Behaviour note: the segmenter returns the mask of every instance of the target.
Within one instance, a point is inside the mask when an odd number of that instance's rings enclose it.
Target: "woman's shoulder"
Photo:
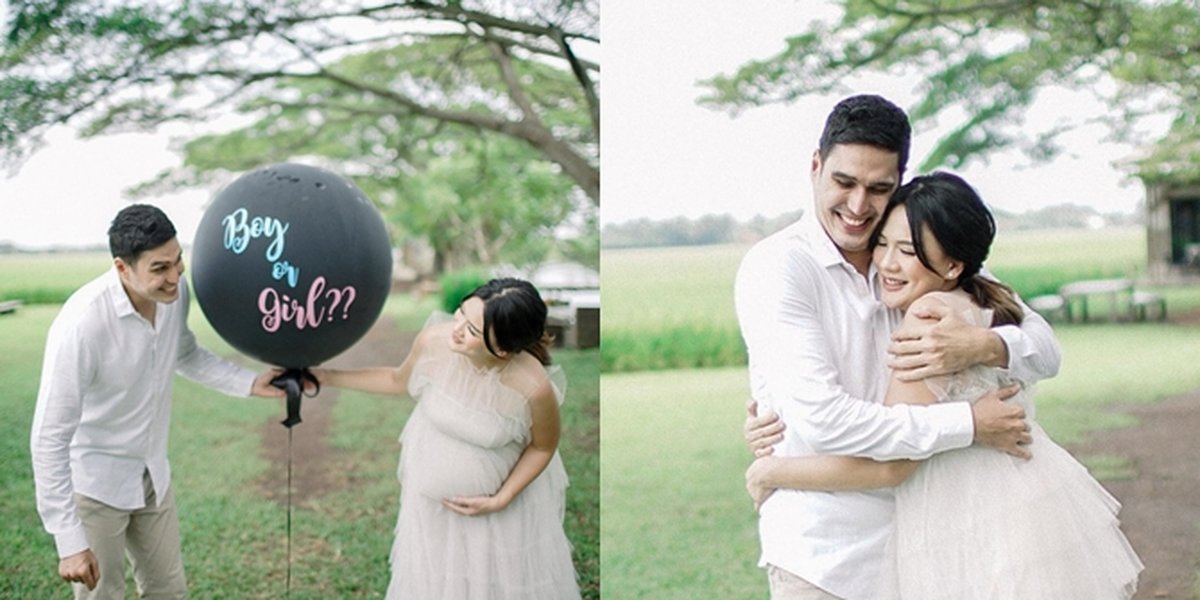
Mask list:
[[[434,317],[449,316],[444,313],[434,313],[426,322],[422,329],[417,332],[412,344],[413,359],[421,361],[432,359],[434,355],[438,355],[442,349],[449,349],[445,343],[438,344],[439,340],[443,341],[447,339],[453,327],[452,321]]]
[[[908,310],[909,314],[932,308],[947,308],[957,313],[980,310],[967,293],[957,289],[949,291],[937,291],[926,293],[914,301]]]
[[[504,374],[505,384],[512,388],[529,400],[539,400],[556,399],[561,397],[561,392],[565,382],[561,376],[562,370],[556,366],[546,367],[535,357],[526,352],[522,352],[513,357],[511,362]]]
[[[968,294],[960,289],[948,291],[939,291],[927,293],[914,301],[905,312],[904,321],[909,324],[928,323],[936,320],[947,312],[956,314],[966,322],[981,326],[987,326],[991,320],[991,311],[980,307],[974,302]]]
[[[446,313],[438,311],[429,316],[417,335],[417,342],[424,342],[443,333],[449,334],[453,327],[453,317]]]

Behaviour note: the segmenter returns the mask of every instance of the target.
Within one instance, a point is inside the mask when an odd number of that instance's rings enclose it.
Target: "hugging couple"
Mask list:
[[[941,172],[916,177],[902,185],[912,132],[905,112],[881,96],[858,95],[841,101],[829,116],[810,166],[815,205],[799,221],[756,244],[742,261],[735,284],[737,316],[748,351],[752,398],[745,426],[746,440],[757,457],[746,472],[747,488],[758,509],[762,559],[773,599],[1123,599],[1133,596],[1142,564],[1118,527],[1118,502],[1034,422],[1033,383],[1058,373],[1061,352],[1049,324],[982,268],[996,232],[994,219],[975,190],[959,176]]]

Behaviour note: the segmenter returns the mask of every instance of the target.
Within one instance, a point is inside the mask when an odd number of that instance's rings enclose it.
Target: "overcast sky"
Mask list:
[[[803,98],[795,103],[748,110],[736,118],[697,106],[698,80],[732,70],[749,59],[766,57],[782,49],[785,36],[801,31],[812,18],[834,19],[840,10],[831,3],[788,0],[745,0],[737,2],[602,0],[602,223],[727,213],[744,220],[757,214],[771,216],[811,205],[807,166],[826,114],[841,96]],[[80,142],[70,129],[53,130],[46,145],[12,178],[0,178],[0,241],[27,247],[102,244],[110,217],[131,201],[122,191],[181,160],[169,148],[169,133],[113,135]],[[1094,127],[1061,138],[1070,153],[1045,166],[1024,168],[1029,161],[1020,155],[1001,155],[961,172],[993,206],[1017,212],[1065,202],[1087,203],[1102,211],[1132,212],[1143,195],[1141,184],[1125,180],[1110,164],[1130,154],[1132,148],[1101,143],[1104,131]],[[1077,116],[1102,110],[1089,97],[1052,90],[1042,94],[1029,123],[1036,128],[1054,124],[1066,114]],[[175,221],[182,240],[190,240],[212,190],[200,190],[145,200],[161,206]],[[856,82],[856,91],[880,93],[907,107],[917,99],[911,82],[896,78],[872,77]],[[912,159],[918,162],[936,140],[935,134],[917,132]],[[180,126],[172,131],[176,135],[190,131]]]
[[[812,205],[808,166],[827,113],[843,95],[803,98],[792,104],[749,109],[736,118],[695,105],[702,92],[696,82],[718,73],[729,73],[748,60],[765,58],[783,50],[785,36],[803,31],[810,19],[836,19],[841,10],[831,3],[772,0],[716,2],[604,0],[603,39],[602,223],[615,223],[643,217],[654,219],[728,213],[742,220],[757,214],[771,216]],[[1102,212],[1134,211],[1144,192],[1139,182],[1126,180],[1111,164],[1133,152],[1131,147],[1101,143],[1106,132],[1097,125],[1059,138],[1068,151],[1050,164],[1029,168],[1029,159],[1015,152],[992,157],[989,164],[974,164],[960,171],[992,206],[1018,212],[1066,202],[1092,205]],[[1037,132],[1064,119],[1102,114],[1102,107],[1089,96],[1059,89],[1043,91],[1027,123]],[[911,80],[870,75],[855,82],[855,92],[880,93],[906,108],[918,99]],[[917,131],[910,166],[915,168],[936,142],[938,135]]]

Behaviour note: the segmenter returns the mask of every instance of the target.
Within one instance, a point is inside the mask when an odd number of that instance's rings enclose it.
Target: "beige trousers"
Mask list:
[[[839,598],[823,590],[790,572],[768,564],[767,569],[770,588],[770,600],[839,600]]]
[[[125,600],[124,557],[128,556],[133,567],[134,577],[140,597],[151,599],[181,599],[186,597],[186,586],[181,555],[178,519],[172,490],[168,490],[161,504],[156,505],[154,491],[148,472],[143,479],[146,506],[140,509],[128,510],[116,509],[90,498],[76,494],[75,499],[79,514],[84,526],[90,548],[97,558],[100,568],[100,579],[95,589],[90,591],[82,583],[73,584],[76,600]]]

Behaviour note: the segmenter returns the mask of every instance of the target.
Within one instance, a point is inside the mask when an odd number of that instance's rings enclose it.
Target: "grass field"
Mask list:
[[[60,304],[80,285],[107,269],[112,263],[112,257],[106,252],[68,252],[70,253],[0,254],[0,300],[19,299],[27,303],[47,303]]]
[[[758,551],[755,515],[741,483],[750,458],[740,432],[749,380],[742,367],[611,374],[602,375],[601,540],[605,597],[670,599],[766,597],[766,581],[755,563]],[[1104,410],[1112,402],[1151,402],[1166,396],[1200,388],[1200,372],[1193,357],[1200,354],[1200,328],[1156,324],[1143,326],[1111,325],[1059,329],[1065,359],[1060,376],[1038,386],[1037,418],[1055,440],[1064,443],[1079,441],[1085,432],[1131,425],[1129,418]],[[1100,479],[1127,476],[1130,470],[1123,458],[1111,456],[1080,457]]]
[[[231,399],[180,378],[176,384],[170,455],[172,460],[190,594],[196,598],[282,598],[285,562],[285,510],[258,491],[273,467],[261,455],[260,427],[284,414],[281,401]],[[331,476],[341,484],[336,491],[318,497],[293,513],[292,598],[382,598],[388,579],[387,559],[397,509],[396,438],[412,405],[412,401],[346,392],[334,406],[330,443],[333,448]],[[55,305],[32,305],[0,318],[0,409],[6,417],[0,425],[0,540],[7,556],[0,563],[0,598],[45,598],[69,596],[68,587],[57,578],[55,551],[36,514],[29,454],[29,435],[46,332],[59,307]],[[560,447],[572,484],[568,490],[567,533],[573,544],[585,598],[599,598],[599,416],[598,355],[597,351],[559,351],[554,355],[567,372],[570,384],[563,412],[564,434]],[[384,309],[404,327],[420,326],[432,305],[394,296]],[[203,345],[221,354],[230,350],[193,309],[192,325]],[[301,425],[293,435],[305,434]]]
[[[751,460],[740,433],[749,381],[744,367],[627,372],[720,362],[731,347],[742,348],[732,304],[732,281],[745,246],[604,251],[601,259],[604,294],[603,355],[601,543],[606,598],[765,598],[766,580],[755,564],[758,551],[755,514],[742,486],[744,468]],[[1086,433],[1131,425],[1130,418],[1104,409],[1116,402],[1148,402],[1200,388],[1200,373],[1193,358],[1200,350],[1200,324],[1123,323],[1119,324],[1055,325],[1065,356],[1059,376],[1038,386],[1037,417],[1054,439],[1065,444],[1079,441]],[[1137,275],[1144,260],[1144,240],[1139,229],[1094,232],[1030,232],[1001,236],[989,262],[990,269],[1025,295],[1045,293],[1072,279]],[[1200,287],[1161,288],[1173,315],[1200,309]],[[1132,469],[1121,456],[1081,457],[1099,478],[1126,477]],[[728,364],[744,364],[744,354]]]
[[[601,265],[604,305],[602,367],[604,372],[739,365],[746,362],[733,305],[733,283],[738,265],[749,246],[741,245],[604,250]],[[1144,231],[1138,227],[1100,230],[1062,230],[1001,233],[988,261],[988,268],[1026,298],[1054,291],[1069,281],[1106,277],[1135,277],[1144,269],[1145,251]],[[1200,286],[1177,288],[1153,288],[1165,294],[1170,312],[1200,309]]]

